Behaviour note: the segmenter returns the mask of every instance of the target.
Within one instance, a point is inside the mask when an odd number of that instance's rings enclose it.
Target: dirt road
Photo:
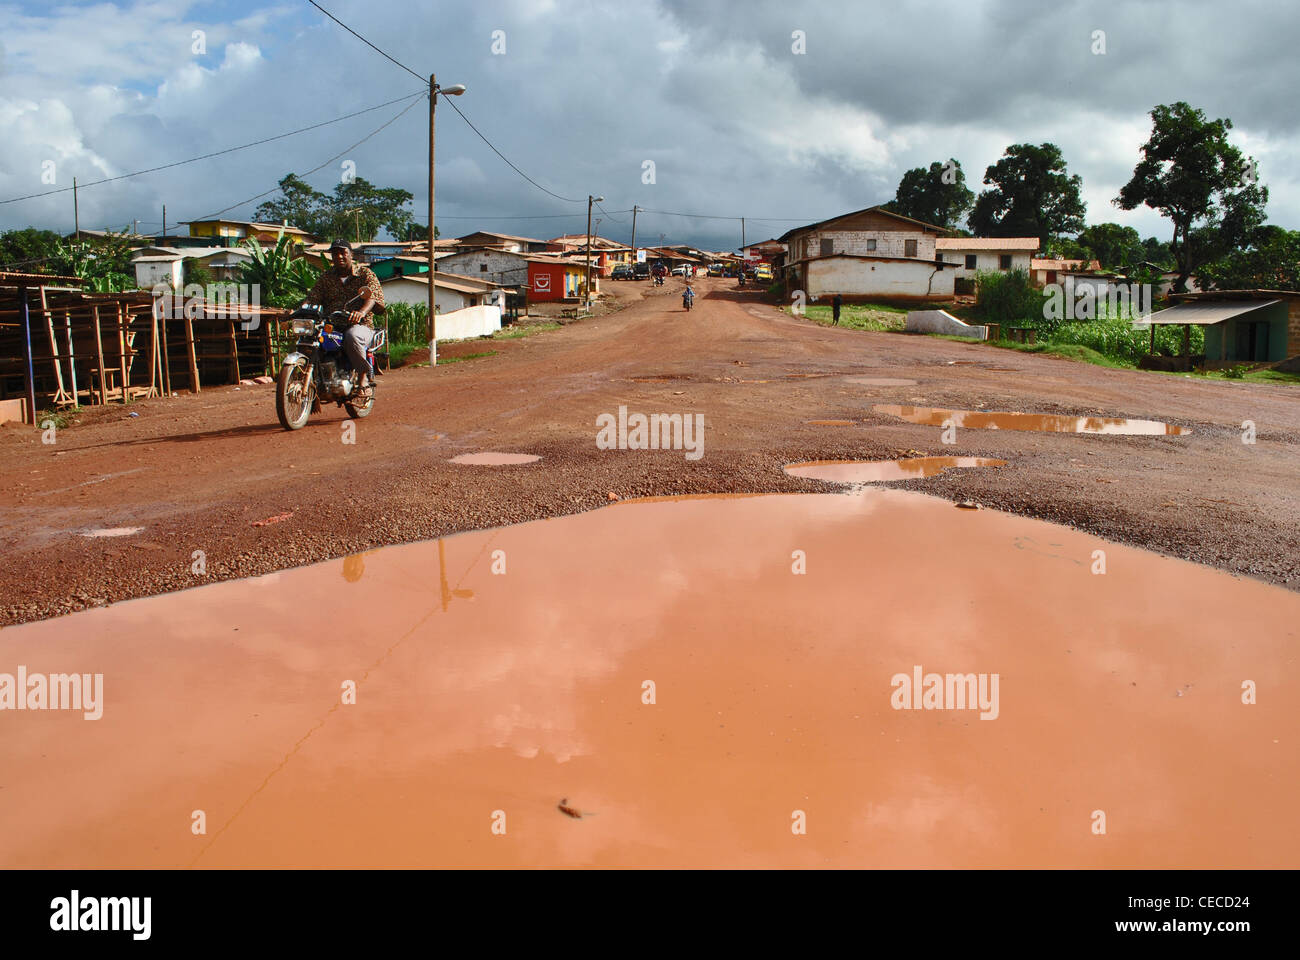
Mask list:
[[[346,415],[332,405],[299,433],[285,433],[276,421],[272,386],[214,388],[194,396],[92,410],[46,445],[31,427],[0,426],[0,543],[7,573],[0,585],[0,623],[29,621],[104,603],[280,569],[394,543],[599,508],[616,498],[701,492],[826,491],[825,483],[784,476],[783,464],[807,460],[878,459],[923,454],[994,457],[1008,464],[901,482],[899,486],[1072,525],[1097,534],[1300,590],[1300,393],[1285,385],[1203,381],[1078,363],[926,338],[832,329],[784,314],[728,280],[696,280],[700,297],[690,315],[681,310],[679,279],[658,290],[644,283],[616,284],[627,309],[532,337],[444,348],[447,352],[497,350],[498,355],[440,367],[396,370],[382,380],[374,415],[356,424],[355,443],[344,443]],[[875,404],[1147,418],[1191,428],[1185,436],[1104,436],[958,429],[953,444],[942,443],[941,430],[872,411]],[[596,443],[598,416],[630,412],[704,414],[703,456],[692,461],[680,450],[601,450]],[[447,462],[456,455],[484,451],[532,453],[542,458],[527,466],[465,466]],[[1255,443],[1243,443],[1243,421],[1254,423]],[[871,384],[857,378],[915,382]]]

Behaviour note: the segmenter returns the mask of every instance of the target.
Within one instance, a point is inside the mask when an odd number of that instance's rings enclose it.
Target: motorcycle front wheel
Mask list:
[[[375,385],[372,380],[368,388],[368,395],[363,403],[355,403],[351,401],[345,401],[344,406],[346,411],[351,418],[356,419],[361,419],[369,416],[373,409],[375,397]]]
[[[276,405],[278,418],[284,429],[291,431],[301,429],[309,418],[314,397],[308,377],[307,367],[304,362],[283,365],[277,379]]]

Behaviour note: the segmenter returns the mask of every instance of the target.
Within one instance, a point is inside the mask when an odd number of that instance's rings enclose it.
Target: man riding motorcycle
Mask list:
[[[695,297],[695,293],[688,281],[687,285],[683,293],[683,305],[685,309],[689,311],[693,304]]]
[[[334,268],[325,271],[307,295],[305,303],[319,304],[325,317],[337,310],[342,310],[350,301],[360,300],[359,306],[349,313],[349,325],[344,336],[344,349],[354,369],[360,373],[360,384],[357,395],[363,403],[371,388],[369,376],[370,366],[366,354],[374,333],[371,316],[376,311],[383,313],[385,306],[381,284],[375,274],[367,266],[354,264],[351,245],[342,239],[337,239],[329,246]]]

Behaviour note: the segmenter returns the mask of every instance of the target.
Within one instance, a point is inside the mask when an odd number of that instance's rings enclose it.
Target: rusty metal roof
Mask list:
[[[986,250],[991,251],[1006,250],[1037,251],[1041,245],[1037,237],[1019,238],[996,238],[976,237],[956,238],[935,238],[936,250]]]
[[[1143,321],[1159,325],[1171,324],[1182,325],[1212,325],[1282,302],[1278,300],[1251,300],[1211,301],[1202,300],[1194,302],[1185,302],[1151,315]]]

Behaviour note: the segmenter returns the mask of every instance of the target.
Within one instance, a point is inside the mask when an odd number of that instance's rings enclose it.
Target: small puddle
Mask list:
[[[908,492],[868,487],[858,493],[679,498],[644,502],[371,551],[253,579],[208,585],[0,630],[0,706],[12,707],[38,676],[99,674],[93,701],[0,712],[0,825],[0,866],[11,869],[676,867],[681,868],[1290,868],[1300,861],[1293,811],[1300,784],[1294,705],[1300,701],[1300,595],[1055,525]],[[1257,705],[1242,706],[1244,680],[1268,684]],[[1112,817],[1105,838],[1090,830],[1096,808]],[[808,832],[791,838],[792,811],[804,811]],[[187,829],[194,809],[206,811],[206,834]],[[1093,575],[1102,548],[1107,576]]]
[[[909,386],[916,385],[918,381],[911,379],[876,377],[853,377],[846,380],[851,383],[873,386]]]
[[[943,426],[950,419],[956,427],[978,429],[1125,435],[1183,435],[1192,433],[1190,429],[1157,421],[1134,419],[1020,413],[1016,412],[987,412],[912,406],[873,404],[873,411],[894,416],[912,423],[933,426]]]
[[[483,452],[470,454],[462,454],[450,459],[449,462],[461,465],[489,466],[504,465],[517,465],[533,463],[540,460],[540,456],[518,453]]]
[[[992,458],[937,456],[905,459],[894,461],[814,461],[788,465],[783,469],[791,476],[832,482],[861,484],[931,477],[953,468],[995,467],[1005,465],[1006,461]]]
[[[806,425],[829,426],[854,426],[857,421],[849,420],[821,419],[823,420],[813,420],[805,421]]]
[[[81,536],[89,538],[112,538],[136,535],[146,529],[140,525],[135,527],[99,528],[82,531]]]

